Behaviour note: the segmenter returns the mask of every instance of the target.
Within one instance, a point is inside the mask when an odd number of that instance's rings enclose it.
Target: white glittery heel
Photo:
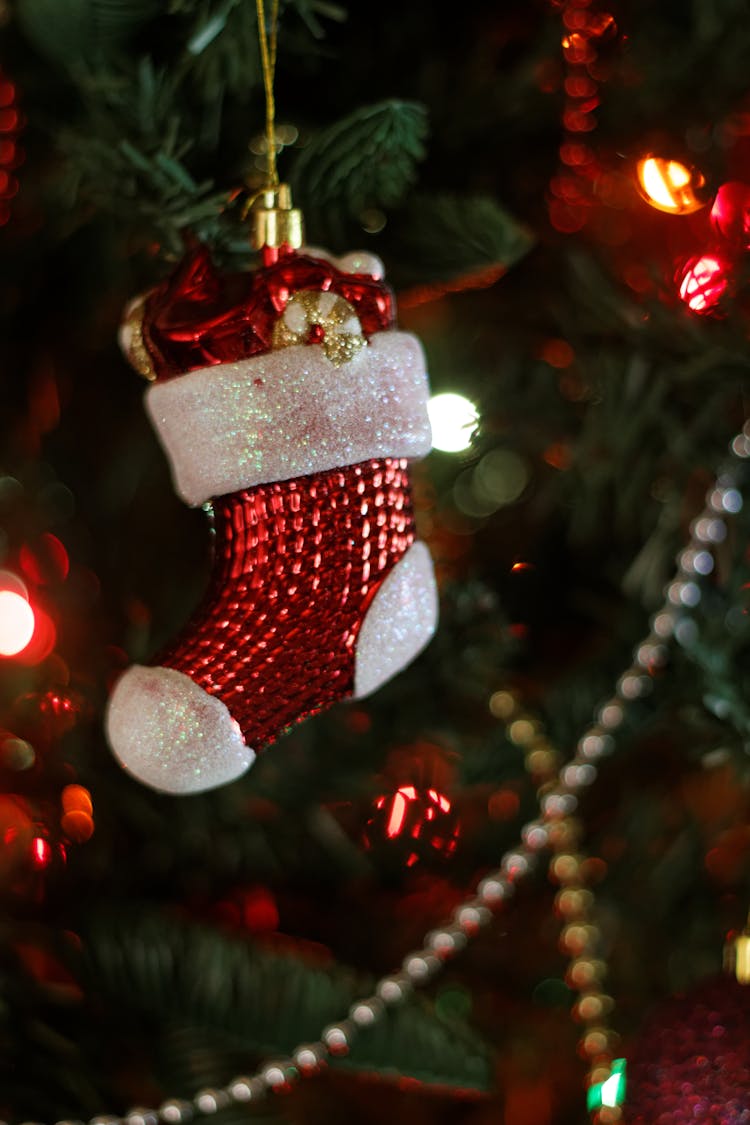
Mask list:
[[[438,615],[438,600],[432,560],[425,543],[416,542],[386,578],[375,597],[360,628],[356,646],[354,700],[370,694],[410,663],[427,644],[435,633]]]
[[[245,744],[238,725],[222,701],[209,694],[183,673],[169,668],[133,665],[117,681],[107,707],[106,728],[109,741],[115,755],[128,773],[157,790],[173,794],[202,792],[233,780],[246,771],[256,757],[254,751]]]

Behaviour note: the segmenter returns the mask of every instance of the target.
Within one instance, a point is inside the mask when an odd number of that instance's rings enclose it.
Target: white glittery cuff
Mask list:
[[[199,369],[150,387],[146,394],[146,406],[169,459],[176,491],[188,504],[199,505],[210,498],[268,482],[285,480],[382,457],[415,458],[426,456],[432,445],[427,409],[428,386],[420,341],[410,334],[392,331],[375,334],[364,348],[348,362],[336,368],[319,345],[291,346],[237,362]]]

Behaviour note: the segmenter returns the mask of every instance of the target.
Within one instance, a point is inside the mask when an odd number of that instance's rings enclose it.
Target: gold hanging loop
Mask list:
[[[256,0],[259,42],[266,104],[267,188],[272,188],[279,184],[276,159],[275,106],[274,83],[277,49],[279,0],[272,0],[270,31],[267,29],[264,0]]]
[[[267,25],[264,0],[256,0],[259,42],[266,104],[266,185],[249,198],[245,208],[245,215],[249,211],[252,215],[251,243],[254,249],[263,251],[269,261],[275,259],[282,247],[296,249],[302,246],[304,239],[302,212],[293,207],[290,186],[279,182],[276,158],[276,142],[274,80],[277,52],[279,0],[272,0],[270,22],[270,29]]]

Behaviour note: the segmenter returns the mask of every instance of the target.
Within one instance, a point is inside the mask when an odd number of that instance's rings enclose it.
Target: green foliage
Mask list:
[[[159,240],[168,255],[178,256],[181,248],[180,234],[187,229],[217,230],[219,217],[227,201],[226,192],[216,192],[211,179],[196,180],[187,165],[193,144],[185,136],[184,123],[175,111],[179,96],[180,80],[164,71],[158,71],[144,58],[134,75],[104,76],[95,73],[86,77],[86,88],[90,96],[90,117],[86,128],[66,131],[61,138],[61,147],[70,161],[72,194],[79,192],[86,201]]]
[[[294,165],[291,176],[296,195],[303,205],[334,211],[339,208],[351,217],[356,217],[367,207],[393,207],[400,203],[416,178],[416,166],[425,154],[424,142],[427,132],[427,117],[424,107],[415,103],[392,99],[358,109],[312,138]]]
[[[45,0],[21,0],[18,22],[31,43],[64,70],[78,97],[81,111],[65,128],[55,123],[56,136],[66,160],[65,200],[116,218],[122,229],[136,231],[138,242],[158,242],[167,258],[177,256],[188,228],[216,250],[219,257],[247,254],[247,237],[236,229],[236,215],[225,212],[228,196],[243,176],[249,127],[233,143],[234,178],[224,176],[221,190],[214,185],[213,167],[217,151],[228,142],[223,135],[225,112],[246,102],[261,86],[256,7],[252,0],[177,0],[166,6],[158,0],[67,0],[62,4]],[[289,0],[280,34],[284,41],[288,27],[291,49],[302,47],[294,23],[304,28],[307,41],[323,36],[323,20],[342,20],[344,13],[339,6],[315,0]],[[158,27],[158,33],[149,44],[148,32]],[[261,122],[260,96],[255,113]]]
[[[110,60],[127,47],[140,30],[163,11],[163,0],[19,0],[17,7],[18,20],[25,33],[37,49],[60,66],[76,70],[82,65],[94,65],[106,59]]]
[[[221,100],[227,92],[245,98],[262,80],[258,39],[257,18],[255,4],[240,0],[226,0],[222,3],[205,0],[202,4],[192,5],[193,26],[185,47],[187,55],[193,58],[191,73],[197,83],[206,93],[211,92]]]
[[[218,1031],[231,1052],[240,1048],[256,1057],[285,1055],[301,1042],[315,1041],[326,1023],[344,1018],[353,1001],[367,995],[373,983],[346,970],[319,967],[289,953],[276,953],[199,926],[176,921],[165,916],[131,909],[125,914],[100,915],[83,927],[84,953],[83,971],[87,988],[118,1006],[122,1003],[147,1015],[150,1023],[157,1027],[186,1026],[202,1030],[204,1044]],[[383,1076],[393,1073],[396,1059],[399,1072],[428,1083],[446,1083],[465,1088],[486,1089],[490,1081],[489,1058],[480,1039],[459,1023],[442,1019],[425,999],[417,997],[390,1011],[373,1029],[362,1033],[341,1066]],[[216,1040],[216,1063],[224,1072],[201,1076],[213,1084],[230,1078]]]
[[[404,287],[422,282],[447,280],[489,268],[503,267],[508,269],[528,253],[534,243],[534,235],[494,199],[484,196],[420,195],[410,199],[395,223],[396,234],[389,239],[398,264],[398,282]]]

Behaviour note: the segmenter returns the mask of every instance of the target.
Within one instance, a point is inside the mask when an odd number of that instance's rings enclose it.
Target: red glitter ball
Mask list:
[[[405,867],[412,867],[421,861],[438,858],[444,861],[454,853],[460,833],[460,823],[450,799],[436,789],[418,787],[411,782],[399,786],[394,792],[380,796],[374,801],[373,812],[366,825],[364,836],[366,846],[372,850],[381,850],[385,844],[397,852]]]
[[[677,278],[680,297],[692,312],[699,315],[714,314],[730,288],[730,264],[721,255],[709,253],[688,260],[678,272]]]
[[[711,210],[710,218],[716,232],[730,243],[735,251],[744,251],[750,247],[750,185],[735,181],[731,181],[720,186]]]
[[[746,1125],[750,1122],[750,990],[733,977],[724,975],[709,979],[683,998],[672,1000],[656,1012],[646,1026],[628,1062],[627,1122],[631,1125]]]

